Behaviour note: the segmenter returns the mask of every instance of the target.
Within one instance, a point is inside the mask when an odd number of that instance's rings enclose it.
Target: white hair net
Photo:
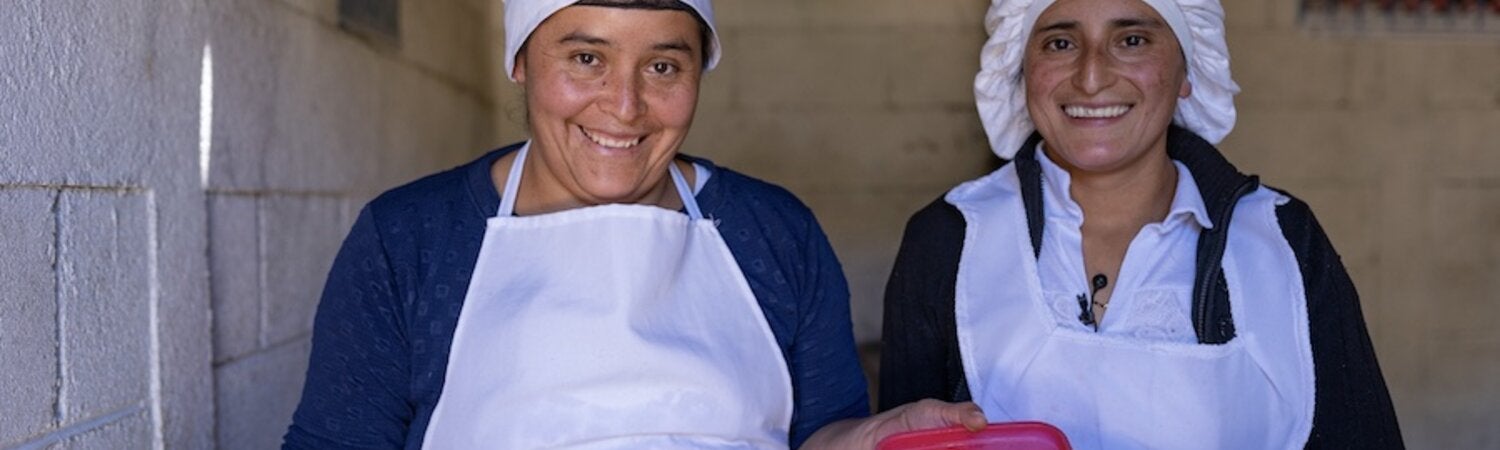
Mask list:
[[[540,24],[556,12],[577,2],[579,0],[504,0],[504,24],[506,45],[505,68],[507,76],[514,82],[514,70],[516,57],[524,43]],[[716,67],[721,55],[721,47],[714,19],[714,14],[711,0],[678,0],[694,10],[709,27],[711,42],[704,43],[708,46],[708,59],[705,63],[705,72]]]
[[[1191,96],[1178,102],[1173,122],[1199,135],[1211,143],[1218,144],[1232,129],[1237,119],[1232,97],[1240,91],[1230,74],[1228,49],[1224,34],[1224,12],[1219,0],[1144,0],[1166,20],[1181,44],[1187,64],[1187,79],[1192,85]],[[979,113],[993,151],[1002,158],[1011,159],[1035,128],[1027,109],[1024,80],[1020,72],[1027,42],[1038,16],[1057,0],[993,0],[984,21],[989,37],[981,52],[981,69],[975,80],[975,93]]]

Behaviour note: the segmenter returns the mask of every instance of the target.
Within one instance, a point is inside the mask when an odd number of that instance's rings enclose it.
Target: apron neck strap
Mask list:
[[[522,172],[524,168],[524,162],[529,152],[531,142],[527,141],[518,151],[508,174],[504,190],[502,194],[501,203],[497,213],[497,217],[509,217],[514,215],[514,209]]]
[[[498,217],[508,217],[513,215],[519,186],[525,162],[532,142],[528,141],[517,152],[508,175],[497,214]],[[669,164],[669,172],[677,192],[683,203],[687,213],[693,220],[703,219],[702,215],[692,190],[675,162]]]
[[[698,220],[703,218],[700,208],[696,201],[692,188],[687,182],[675,161],[669,162],[669,172],[674,183],[677,192],[689,217],[694,220]]]

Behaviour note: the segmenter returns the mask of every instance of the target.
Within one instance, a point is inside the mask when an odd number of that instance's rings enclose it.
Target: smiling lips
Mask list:
[[[591,131],[579,125],[579,130],[589,139],[593,142],[602,146],[614,149],[628,149],[634,147],[643,141],[644,136],[639,136],[632,138],[621,139],[606,137]]]
[[[1063,108],[1065,114],[1071,118],[1080,119],[1109,119],[1122,116],[1132,108],[1130,105],[1117,105],[1097,107],[1093,107],[1077,105],[1065,105]]]

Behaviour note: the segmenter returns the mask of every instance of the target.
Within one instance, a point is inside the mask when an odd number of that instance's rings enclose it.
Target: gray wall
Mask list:
[[[487,1],[436,0],[404,2],[399,45],[372,43],[338,29],[334,0],[117,1],[21,0],[0,17],[0,104],[6,105],[0,135],[0,347],[0,448],[274,448],[300,393],[312,313],[327,268],[357,209],[374,193],[421,175],[460,163],[494,145],[493,104],[483,40]],[[203,86],[207,48],[212,48],[212,93]]]
[[[91,2],[23,0],[9,4],[0,19],[0,85],[0,105],[5,105],[0,133],[0,278],[0,434],[0,447],[58,442],[62,448],[144,447],[166,441],[203,446],[210,444],[212,392],[207,295],[205,199],[198,162],[198,94],[202,37],[198,5],[184,1],[157,2],[126,0],[99,7]]]

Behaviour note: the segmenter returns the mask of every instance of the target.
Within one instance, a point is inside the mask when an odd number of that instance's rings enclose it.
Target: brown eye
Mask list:
[[[676,72],[678,68],[674,65],[669,63],[662,62],[658,62],[651,65],[651,70],[655,73],[663,75],[668,75]]]
[[[1050,51],[1063,51],[1071,49],[1074,47],[1073,43],[1065,39],[1053,39],[1044,43],[1044,49]]]
[[[1136,35],[1131,35],[1124,38],[1123,43],[1124,45],[1133,47],[1143,45],[1146,43],[1146,39],[1144,37]]]
[[[582,53],[574,56],[573,59],[577,62],[584,65],[593,65],[597,64],[599,58],[595,55],[586,53]]]

